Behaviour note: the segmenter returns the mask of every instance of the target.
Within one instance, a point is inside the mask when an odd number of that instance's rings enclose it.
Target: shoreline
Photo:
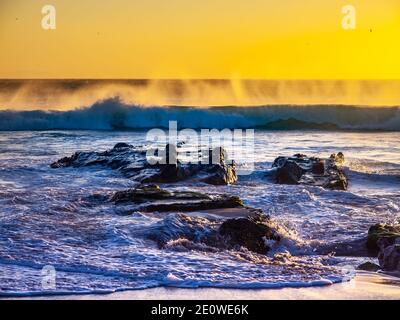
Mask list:
[[[347,282],[323,286],[296,288],[252,289],[192,288],[183,288],[161,287],[138,290],[130,290],[104,294],[82,294],[60,295],[52,295],[25,297],[4,297],[0,299],[7,300],[114,300],[226,300],[227,296],[231,300],[360,300],[400,300],[400,278],[395,277],[385,274],[361,271],[357,271],[355,278]]]

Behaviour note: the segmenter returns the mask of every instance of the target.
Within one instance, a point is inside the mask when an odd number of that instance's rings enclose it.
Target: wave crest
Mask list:
[[[128,129],[137,130],[156,127],[167,128],[170,121],[177,121],[179,127],[196,129],[203,128],[262,128],[272,130],[314,129],[321,130],[377,130],[400,131],[400,107],[367,107],[332,105],[291,105],[248,107],[211,107],[207,108],[187,107],[146,107],[124,104],[118,97],[98,102],[89,107],[66,111],[14,111],[10,110],[0,111],[0,130],[5,131],[32,130],[113,130]]]

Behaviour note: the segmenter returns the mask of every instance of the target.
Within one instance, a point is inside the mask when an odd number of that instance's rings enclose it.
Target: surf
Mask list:
[[[5,110],[0,112],[0,131],[49,130],[142,130],[150,128],[168,128],[169,121],[177,121],[180,128],[190,128],[194,129],[211,128],[221,129],[226,128],[237,128],[241,129],[254,128],[269,130],[367,130],[400,131],[400,107],[375,107],[339,105],[276,105],[241,107],[232,106],[203,108],[187,106],[150,106],[146,107],[124,103],[118,98],[101,100],[89,106],[67,111],[46,111],[42,110],[26,111]]]

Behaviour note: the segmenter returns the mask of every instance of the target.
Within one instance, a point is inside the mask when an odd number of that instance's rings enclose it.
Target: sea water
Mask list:
[[[356,131],[319,131],[305,130],[283,131],[255,130],[254,170],[249,176],[240,176],[237,185],[213,186],[197,183],[163,185],[168,189],[195,190],[208,193],[226,193],[240,196],[246,205],[261,208],[285,234],[283,241],[270,254],[262,255],[252,253],[244,249],[219,251],[197,244],[181,246],[182,239],[175,239],[161,249],[146,236],[166,230],[172,231],[187,227],[187,219],[182,219],[183,213],[145,215],[139,211],[125,216],[121,207],[109,202],[96,200],[98,195],[110,196],[116,191],[135,186],[134,182],[122,176],[120,172],[100,167],[50,169],[49,164],[76,151],[100,151],[110,149],[119,141],[146,148],[145,131],[124,131],[68,130],[34,131],[0,131],[0,295],[17,295],[112,292],[118,290],[141,289],[159,286],[186,287],[262,288],[322,285],[348,280],[351,276],[351,270],[361,259],[316,255],[313,248],[334,242],[349,241],[363,237],[373,223],[399,223],[400,214],[400,132]],[[346,155],[346,169],[350,183],[348,192],[327,190],[319,187],[276,185],[265,176],[275,157],[297,153],[323,157],[340,151]],[[46,265],[55,269],[55,286],[50,288],[43,285],[43,269]],[[208,230],[207,221],[196,221],[199,230]]]

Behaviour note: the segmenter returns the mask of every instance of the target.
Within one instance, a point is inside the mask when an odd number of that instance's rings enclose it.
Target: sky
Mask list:
[[[106,79],[283,79],[400,79],[400,4],[399,0],[182,0],[116,0],[110,1],[88,0],[0,0],[0,79],[44,78]],[[42,28],[42,6],[52,4],[56,9],[56,30],[46,30]],[[352,4],[356,10],[356,29],[346,30],[342,28],[342,6]]]

